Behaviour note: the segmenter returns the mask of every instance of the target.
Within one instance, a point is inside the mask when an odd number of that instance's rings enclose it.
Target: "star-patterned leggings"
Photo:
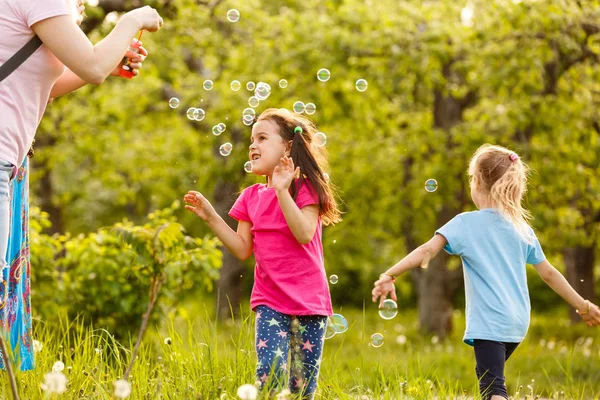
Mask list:
[[[261,305],[256,308],[256,345],[258,361],[256,370],[257,378],[261,382],[262,388],[266,387],[269,392],[284,386],[287,380],[289,389],[293,393],[300,393],[303,398],[311,399],[316,391],[324,339],[325,329],[327,325],[327,317],[318,315],[302,316],[295,316],[280,313],[266,306]]]

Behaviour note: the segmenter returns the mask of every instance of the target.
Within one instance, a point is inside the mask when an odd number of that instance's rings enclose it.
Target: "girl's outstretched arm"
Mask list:
[[[426,267],[429,262],[442,250],[447,243],[446,238],[440,234],[436,234],[432,239],[415,249],[408,255],[385,272],[381,274],[379,278],[374,284],[374,288],[372,292],[372,301],[376,302],[379,297],[380,307],[389,294],[392,299],[396,301],[395,287],[394,285],[395,277],[413,268],[420,266]]]
[[[544,282],[571,305],[578,313],[588,326],[600,325],[600,308],[582,297],[578,294],[559,271],[546,260],[534,266],[536,270]]]
[[[253,238],[251,232],[252,223],[241,220],[238,224],[237,232],[234,231],[216,212],[210,203],[201,193],[195,191],[191,191],[183,197],[186,204],[185,208],[193,212],[201,218],[206,221],[210,228],[221,241],[235,257],[242,260],[246,260],[251,256],[253,249]]]

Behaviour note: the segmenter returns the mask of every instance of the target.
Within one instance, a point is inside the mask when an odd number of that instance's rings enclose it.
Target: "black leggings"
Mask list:
[[[505,363],[520,343],[513,343],[474,339],[474,349],[476,360],[476,372],[479,382],[481,397],[486,400],[490,399],[492,395],[498,395],[507,399],[509,398],[505,383],[504,369]]]

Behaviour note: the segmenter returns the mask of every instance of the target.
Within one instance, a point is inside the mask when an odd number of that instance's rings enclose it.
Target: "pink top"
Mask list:
[[[236,201],[229,214],[236,219],[251,222],[256,263],[254,277],[254,284],[251,297],[251,306],[253,310],[260,305],[265,305],[281,313],[292,315],[332,315],[332,306],[323,258],[321,219],[310,243],[303,245],[299,243],[293,235],[286,221],[273,188],[269,188],[264,184],[256,184],[245,189]],[[309,205],[318,204],[317,194],[308,182],[304,181],[296,199],[296,203],[300,209]]]
[[[51,89],[57,79],[64,72],[64,65],[43,45],[0,84],[0,158],[18,166],[22,163],[31,145],[35,132],[44,113]],[[35,34],[30,27],[37,22],[52,17],[71,14],[71,9],[67,0],[0,0],[0,64],[3,64],[31,39]]]

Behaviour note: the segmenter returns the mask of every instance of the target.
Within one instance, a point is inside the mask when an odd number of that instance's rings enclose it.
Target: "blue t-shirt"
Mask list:
[[[517,343],[523,340],[529,327],[530,317],[530,302],[526,274],[526,264],[538,264],[546,259],[537,238],[531,229],[529,242],[521,237],[511,222],[494,209],[483,210],[459,214],[436,232],[444,236],[448,243],[444,249],[450,254],[460,256],[463,264],[466,296],[466,329],[463,340],[472,346],[474,339],[490,340]]]

